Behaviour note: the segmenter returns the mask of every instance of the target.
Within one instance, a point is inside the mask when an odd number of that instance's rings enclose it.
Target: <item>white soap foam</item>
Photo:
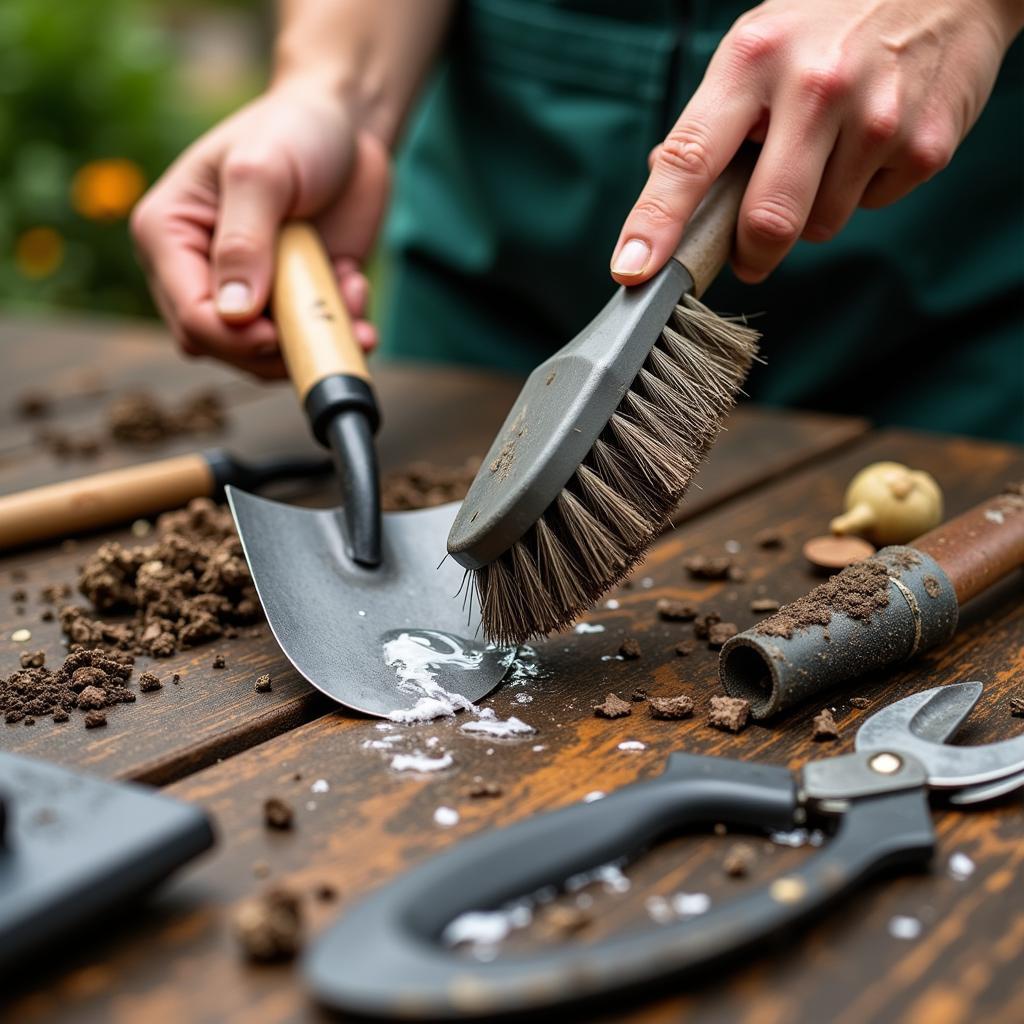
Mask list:
[[[602,799],[607,795],[602,791],[596,790],[588,793],[582,798],[582,802],[587,803],[591,803]]]
[[[460,818],[459,812],[453,808],[445,806],[440,806],[435,811],[433,817],[435,823],[442,827],[449,827],[453,826],[459,822]]]
[[[495,946],[505,939],[513,930],[524,928],[531,922],[533,915],[532,906],[524,900],[495,911],[470,911],[460,915],[447,924],[442,934],[442,941],[448,946],[471,945],[477,953],[482,948]]]
[[[620,606],[620,602],[616,599],[610,599],[605,602],[605,607],[612,610],[617,610]]]
[[[463,723],[460,727],[460,731],[474,735],[498,738],[509,738],[532,734],[537,730],[513,715],[508,720],[498,720],[493,717],[481,717],[476,720]]]
[[[634,740],[622,741],[617,745],[617,749],[624,751],[642,751],[646,749],[646,744],[640,741]]]
[[[629,891],[631,884],[617,863],[609,863],[572,876],[565,881],[565,890],[571,893],[578,891],[594,883],[600,883],[608,892],[621,893]]]
[[[595,623],[583,622],[578,622],[574,628],[574,633],[579,635],[603,633],[605,629],[604,625]]]
[[[711,899],[707,893],[699,892],[678,892],[671,897],[671,907],[675,914],[681,918],[698,916],[707,912],[711,905]]]
[[[431,757],[420,752],[409,754],[395,754],[389,765],[395,771],[409,771],[426,773],[439,771],[448,768],[455,762],[451,753],[446,753],[438,757]]]
[[[316,794],[329,792],[330,787],[329,782],[326,780],[321,778],[314,781],[310,787],[311,792]]]
[[[974,873],[976,866],[974,861],[966,854],[960,851],[956,851],[949,857],[948,868],[950,874],[954,879],[962,881],[967,879]]]

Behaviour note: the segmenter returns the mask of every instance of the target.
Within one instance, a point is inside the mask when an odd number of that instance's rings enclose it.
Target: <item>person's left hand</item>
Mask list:
[[[834,237],[858,206],[874,208],[892,204],[944,167],[979,115],[989,95],[1005,52],[1024,20],[1024,4],[1012,0],[767,0],[738,19],[719,45],[702,82],[666,139],[651,154],[649,179],[624,224],[612,258],[612,276],[622,284],[637,284],[649,278],[668,261],[698,203],[747,137],[764,144],[741,207],[733,258],[734,271],[745,282],[756,283],[768,276],[800,237],[817,243]]]

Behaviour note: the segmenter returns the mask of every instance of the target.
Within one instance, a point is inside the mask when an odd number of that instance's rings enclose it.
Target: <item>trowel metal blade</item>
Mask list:
[[[394,711],[412,707],[420,695],[399,687],[396,669],[385,662],[384,644],[398,633],[422,634],[435,632],[459,639],[462,649],[482,655],[474,671],[438,668],[435,681],[442,687],[476,701],[496,687],[507,670],[513,653],[489,647],[479,633],[479,618],[458,595],[465,571],[449,558],[438,568],[459,503],[410,512],[386,513],[383,518],[383,561],[377,569],[362,568],[347,555],[340,511],[306,509],[268,500],[228,486],[225,491],[260,600],[279,645],[296,669],[313,685],[338,702],[360,712],[385,717]]]

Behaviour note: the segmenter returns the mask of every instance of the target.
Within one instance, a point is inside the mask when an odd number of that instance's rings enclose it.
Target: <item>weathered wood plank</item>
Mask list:
[[[853,709],[843,695],[832,699],[844,736],[831,746],[811,742],[810,719],[822,704],[793,711],[774,723],[731,736],[709,729],[704,722],[706,699],[717,690],[715,655],[703,647],[686,659],[672,654],[676,640],[692,635],[690,625],[657,622],[653,602],[666,595],[724,611],[742,627],[754,621],[746,603],[760,593],[791,600],[814,582],[799,558],[799,541],[822,530],[852,472],[874,458],[893,458],[933,471],[945,488],[952,515],[1024,473],[1024,453],[1011,447],[888,432],[696,519],[659,542],[631,588],[615,595],[621,606],[589,617],[606,632],[554,638],[539,647],[543,678],[503,689],[487,702],[501,715],[517,714],[539,729],[534,738],[502,743],[470,738],[449,721],[408,728],[399,749],[426,748],[430,736],[456,756],[455,769],[425,779],[390,772],[387,753],[361,746],[380,734],[370,722],[331,713],[169,787],[171,792],[209,807],[218,820],[222,839],[216,853],[175,885],[129,930],[120,931],[23,983],[14,1010],[21,1020],[115,1018],[276,1021],[317,1018],[289,967],[253,968],[241,963],[229,931],[230,911],[259,886],[252,867],[265,861],[272,877],[302,890],[313,934],[326,925],[347,902],[458,838],[658,773],[669,751],[679,749],[790,764],[849,750],[857,724],[870,712]],[[1024,851],[1019,797],[996,809],[937,813],[940,853],[933,873],[877,885],[806,934],[772,943],[756,961],[649,1003],[631,1002],[608,1011],[609,1020],[659,1021],[930,1021],[1014,1020],[1018,1006],[1024,896],[1014,881]],[[971,678],[985,682],[986,694],[961,738],[980,743],[1020,732],[1006,705],[1024,670],[1024,614],[1018,575],[966,610],[961,631],[948,647],[855,687],[875,707],[921,688]],[[716,900],[783,869],[806,852],[758,845],[758,862],[749,884],[725,879],[720,865],[725,841],[715,837],[668,844],[629,870],[633,889],[621,896],[597,894],[599,918],[588,934],[646,921],[642,898],[652,892],[706,891]],[[698,716],[688,723],[656,722],[639,711],[613,722],[593,718],[589,709],[610,689],[626,696],[638,684],[657,696],[683,691],[697,699]],[[686,579],[679,561],[685,551],[719,552],[728,540],[740,541],[749,576],[745,583],[697,583]],[[260,802],[273,793],[294,802],[298,814],[294,833],[270,834],[260,824]],[[923,922],[921,939],[903,943],[886,932],[893,914],[910,914]],[[644,656],[636,662],[602,662],[627,631],[639,637]],[[751,548],[751,534],[767,525],[780,527],[788,541],[781,552]],[[499,799],[468,800],[462,790],[476,774],[504,786]],[[956,849],[971,855],[978,871],[964,882],[950,878],[944,864]],[[455,806],[463,817],[453,829],[438,828],[432,814],[439,805]],[[322,881],[339,887],[339,904],[319,904],[308,895]],[[616,749],[625,738],[643,741],[647,749],[632,754]],[[330,791],[314,794],[309,787],[321,777]]]

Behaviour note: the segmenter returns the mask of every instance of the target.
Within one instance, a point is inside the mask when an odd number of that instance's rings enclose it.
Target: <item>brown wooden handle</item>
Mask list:
[[[178,507],[194,497],[212,495],[215,487],[214,475],[206,459],[201,454],[190,454],[93,475],[0,497],[0,549],[74,534]]]
[[[364,354],[354,335],[351,320],[339,293],[333,268],[317,231],[308,223],[292,222],[282,226],[277,243],[275,279],[273,289],[273,313],[278,327],[284,359],[300,401],[304,401],[310,390],[323,379],[335,375],[350,375],[369,381],[370,376]]]
[[[728,261],[732,248],[740,205],[757,158],[757,148],[746,143],[714,183],[688,223],[682,238],[673,258],[686,268],[694,282],[694,296],[700,298]]]
[[[1010,572],[1024,565],[1024,495],[1005,493],[989,499],[930,531],[912,542],[912,546],[932,556],[946,573],[953,585],[961,605],[985,590]]]

